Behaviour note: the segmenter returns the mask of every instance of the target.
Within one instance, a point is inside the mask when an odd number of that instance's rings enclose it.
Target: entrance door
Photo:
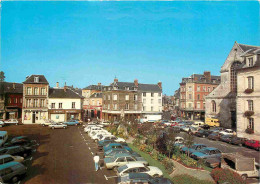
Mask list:
[[[35,123],[35,117],[36,119],[35,115],[36,116],[34,111],[32,114],[32,123]]]

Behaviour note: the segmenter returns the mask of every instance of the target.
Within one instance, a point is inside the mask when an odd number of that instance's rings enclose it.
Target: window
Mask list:
[[[108,109],[110,109],[110,104],[108,104]]]
[[[46,93],[45,88],[41,88],[41,95],[45,95],[46,94],[45,91]]]
[[[189,99],[192,99],[192,94],[189,94]]]
[[[151,99],[151,104],[153,104],[154,100],[155,99]]]
[[[30,107],[31,105],[31,99],[26,99],[26,107]]]
[[[39,77],[37,76],[35,77],[34,78],[34,82],[38,83],[39,81]]]
[[[125,87],[125,90],[129,90],[129,87]]]
[[[160,99],[158,99],[158,103],[161,104],[162,102],[162,100]]]
[[[143,103],[145,104],[146,103],[146,99],[143,99]]]
[[[200,86],[197,86],[197,91],[200,91]]]
[[[117,100],[117,95],[115,93],[113,96],[113,100]]]
[[[241,63],[237,61],[233,63],[230,69],[230,84],[231,92],[237,92],[237,73],[236,71],[238,67],[240,64]]]
[[[253,131],[254,129],[254,118],[248,118],[248,128],[252,129]]]
[[[248,59],[248,65],[249,67],[253,66],[253,57],[249,58]]]
[[[106,95],[104,95],[104,100],[106,100]]]
[[[143,96],[146,97],[146,92],[143,92]]]
[[[114,104],[113,106],[114,110],[117,110],[117,104]]]
[[[146,106],[143,106],[143,111],[146,111]]]
[[[161,97],[161,93],[158,93],[158,96]]]
[[[44,107],[45,105],[44,104],[45,100],[43,99],[41,99],[40,107]]]
[[[20,98],[20,103],[22,103],[22,98]]]
[[[38,107],[38,99],[34,99],[34,107]]]
[[[200,102],[197,102],[197,109],[198,109],[202,108],[200,106]]]
[[[248,100],[248,109],[249,111],[253,111],[254,109],[253,104],[253,100]]]
[[[38,95],[38,87],[35,87],[34,90],[34,95]]]
[[[97,106],[101,105],[100,104],[99,100],[97,100]]]
[[[198,94],[197,97],[198,100],[200,100],[200,94]]]
[[[137,101],[138,99],[138,97],[136,93],[134,96],[134,101]]]
[[[94,106],[95,105],[95,101],[93,99],[92,101],[92,105]]]
[[[189,103],[189,108],[192,108],[192,103]]]
[[[123,158],[118,158],[116,162],[125,162],[125,157],[121,157]]]
[[[154,93],[151,93],[151,97],[154,97]]]
[[[16,104],[18,103],[18,98],[16,98],[14,99]]]
[[[129,104],[127,102],[125,105],[125,109],[128,110],[129,110]]]
[[[216,102],[214,100],[211,102],[212,108],[212,112],[216,112]]]
[[[75,108],[75,102],[72,102],[72,108]]]
[[[125,95],[125,100],[129,100],[129,95]]]
[[[137,110],[137,106],[138,108],[137,104],[134,104],[134,110]]]
[[[108,95],[108,100],[110,100],[110,95]]]
[[[210,92],[210,87],[208,87],[208,92]]]
[[[206,91],[206,87],[204,85],[203,87],[203,91]]]
[[[51,108],[54,109],[55,109],[55,103],[51,103]]]
[[[248,76],[248,89],[254,89],[254,79],[251,75],[249,78]]]
[[[154,111],[154,107],[152,105],[151,107],[151,111]]]
[[[188,91],[192,91],[192,86],[189,86],[188,89]]]
[[[130,157],[126,157],[128,163],[129,162],[135,161],[136,160]]]
[[[59,103],[59,109],[62,109],[62,103]]]
[[[8,101],[8,103],[11,104],[12,102],[12,100],[9,96]]]
[[[31,89],[32,91],[31,87],[27,87],[27,93],[26,91],[27,95],[31,95],[32,92]]]

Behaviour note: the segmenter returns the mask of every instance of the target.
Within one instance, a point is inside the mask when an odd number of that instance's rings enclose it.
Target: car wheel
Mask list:
[[[18,177],[16,176],[12,178],[12,182],[15,183],[18,181]]]
[[[247,179],[247,175],[245,174],[244,174],[240,177],[245,181]]]
[[[54,129],[54,127],[51,128]]]
[[[65,125],[63,128],[66,129]]]

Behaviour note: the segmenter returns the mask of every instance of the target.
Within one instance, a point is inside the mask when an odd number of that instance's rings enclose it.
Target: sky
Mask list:
[[[1,53],[0,70],[5,72],[7,82],[23,82],[27,76],[34,74],[44,74],[51,86],[55,86],[56,82],[82,88],[92,84],[96,84],[100,82],[104,85],[109,85],[116,76],[120,82],[132,82],[136,79],[141,83],[156,84],[161,80],[164,94],[172,95],[179,87],[182,77],[188,77],[194,73],[201,74],[205,71],[210,71],[214,75],[220,75],[220,69],[228,55],[235,41],[239,43],[251,45],[260,45],[259,2],[255,1],[245,2],[224,2],[220,1],[196,2],[183,1],[179,2],[89,2],[85,1],[41,2],[26,2],[4,1],[1,8]]]

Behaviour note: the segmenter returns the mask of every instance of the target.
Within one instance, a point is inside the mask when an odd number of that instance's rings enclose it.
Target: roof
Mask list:
[[[144,164],[136,162],[132,162],[134,163],[129,163],[125,165],[129,167],[127,168],[136,167],[143,167],[144,165]]]
[[[104,86],[102,85],[90,85],[85,88],[83,89],[94,90],[100,90],[101,91]]]
[[[6,158],[12,156],[9,154],[3,154],[5,155],[0,155],[0,159]]]
[[[65,92],[64,88],[50,88],[49,91],[49,98],[85,98],[83,97],[72,90],[67,88]]]
[[[138,85],[137,90],[147,92],[162,92],[162,89],[157,85],[159,84],[146,84],[138,83]],[[111,83],[110,86],[111,87],[117,86],[119,90],[125,90],[126,87],[129,87],[129,90],[134,90],[136,87],[134,83],[132,82],[113,82],[115,83]]]
[[[239,47],[245,52],[251,50],[252,51],[256,51],[254,50],[260,49],[260,46],[255,46],[242,44],[238,43]]]
[[[94,93],[89,97],[92,98],[102,98],[102,93]]]
[[[23,83],[26,84],[49,84],[44,75],[32,75],[28,77]],[[39,81],[37,82],[34,81],[35,77],[39,77]]]
[[[182,82],[181,83],[191,82],[198,83],[204,83],[219,84],[221,81],[221,77],[219,76],[211,75],[211,81],[207,81],[204,75],[202,74],[194,74],[189,77],[187,78],[182,78]]]
[[[0,170],[10,167],[17,165],[21,166],[22,164],[18,162],[7,162],[9,163],[1,164],[0,166]]]
[[[0,82],[1,87],[0,88],[0,94],[9,93],[18,93],[22,94],[23,92],[23,84],[19,83],[4,82]]]

